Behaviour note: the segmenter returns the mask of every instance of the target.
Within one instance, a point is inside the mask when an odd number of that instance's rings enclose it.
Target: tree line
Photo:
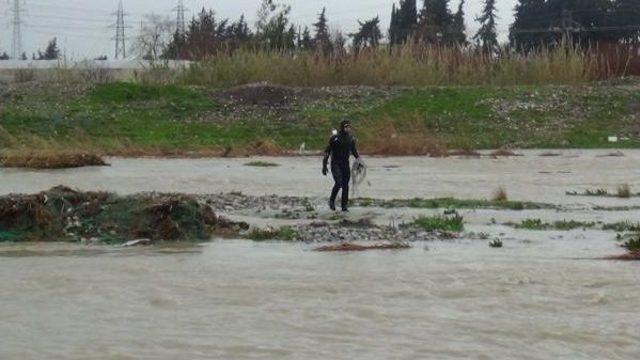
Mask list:
[[[57,44],[57,38],[54,38],[49,41],[44,51],[38,50],[37,54],[32,52],[32,60],[54,60],[59,59],[60,55],[60,51]],[[0,60],[9,60],[10,56],[4,51],[0,56]],[[28,57],[25,51],[20,56],[19,60],[28,60]]]
[[[498,52],[501,46],[497,30],[496,0],[483,0],[482,12],[474,19],[481,25],[475,34],[468,34],[465,24],[464,0],[459,0],[451,12],[450,0],[400,0],[392,5],[391,16],[388,33],[383,35],[379,17],[358,21],[358,31],[346,34],[336,30],[331,32],[325,8],[320,11],[316,22],[310,27],[297,27],[290,19],[291,6],[276,3],[272,0],[263,0],[258,13],[258,20],[253,28],[249,26],[243,17],[234,22],[227,19],[217,19],[213,10],[203,10],[193,18],[184,34],[174,33],[160,57],[175,59],[199,59],[223,52],[228,53],[242,47],[270,50],[311,50],[326,54],[345,52],[350,39],[350,50],[356,52],[369,48],[376,48],[386,39],[390,46],[414,43],[443,46],[471,47],[489,53]],[[640,0],[519,0],[515,10],[515,19],[509,29],[508,44],[502,44],[514,50],[527,51],[542,47],[552,48],[566,42],[587,46],[603,42],[636,45],[640,42]]]
[[[515,18],[509,29],[508,43],[501,45],[498,40],[496,6],[496,0],[483,0],[482,12],[474,18],[479,24],[479,30],[473,34],[468,34],[465,24],[464,0],[458,0],[457,4],[451,4],[449,0],[400,0],[392,5],[390,22],[387,34],[382,34],[379,16],[358,21],[358,29],[353,33],[345,34],[338,30],[331,30],[325,7],[321,10],[311,28],[298,26],[291,21],[291,7],[271,0],[262,0],[255,24],[249,25],[244,16],[235,21],[228,19],[217,18],[214,11],[203,9],[191,20],[183,33],[177,31],[174,23],[168,18],[149,14],[135,41],[136,50],[146,59],[177,59],[196,60],[224,53],[230,53],[241,48],[284,51],[315,51],[322,54],[342,54],[348,51],[357,52],[376,47],[386,41],[391,47],[407,44],[422,44],[444,46],[470,47],[489,53],[495,53],[503,46],[520,51],[528,51],[543,47],[552,48],[567,42],[587,46],[604,43],[639,45],[640,41],[640,0],[519,0],[514,10]],[[52,55],[58,56],[59,52],[52,52],[48,49],[33,56],[34,60],[48,58]],[[0,58],[9,58],[5,52]]]

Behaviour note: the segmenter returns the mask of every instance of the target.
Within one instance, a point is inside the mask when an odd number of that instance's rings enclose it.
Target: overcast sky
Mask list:
[[[29,54],[45,47],[48,40],[54,36],[58,38],[60,47],[72,58],[94,57],[105,54],[112,58],[114,51],[113,36],[116,31],[108,27],[115,22],[115,15],[110,14],[117,9],[118,0],[23,0],[26,12],[23,16],[23,48]],[[395,0],[279,0],[292,6],[292,20],[297,24],[304,26],[313,23],[322,7],[326,7],[330,26],[345,32],[352,32],[357,26],[357,20],[370,18],[379,15],[385,34],[389,23],[391,7]],[[185,5],[189,10],[186,15],[188,19],[203,7],[214,9],[220,17],[237,18],[244,13],[252,25],[261,0],[184,0]],[[124,6],[127,13],[126,22],[131,28],[127,29],[127,37],[134,37],[144,15],[151,13],[161,14],[176,18],[172,9],[177,5],[178,0],[124,0]],[[11,47],[12,32],[10,7],[6,0],[0,0],[0,51],[10,51]],[[509,25],[513,18],[513,8],[518,0],[497,0],[498,14],[498,29],[501,40],[506,40]],[[478,28],[475,18],[481,11],[483,0],[467,0],[465,7],[467,32],[473,34]],[[458,5],[458,0],[451,0],[450,6],[454,11]],[[422,0],[418,0],[418,7],[422,5]]]

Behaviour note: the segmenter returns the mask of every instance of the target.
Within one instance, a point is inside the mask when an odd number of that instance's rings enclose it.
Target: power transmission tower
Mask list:
[[[181,36],[184,36],[186,32],[185,13],[186,9],[184,5],[183,0],[179,0],[178,5],[172,10],[176,11],[177,15],[176,20],[176,33]]]
[[[119,59],[120,57],[125,60],[126,56],[126,43],[125,30],[126,28],[124,18],[127,15],[124,11],[122,0],[120,0],[119,3],[117,12],[113,13],[117,17],[115,25],[111,28],[115,28],[116,34],[113,40],[115,40],[115,59]]]
[[[12,19],[11,23],[13,28],[12,49],[12,58],[17,59],[21,56],[22,52],[22,34],[21,30],[22,22],[21,16],[24,11],[21,6],[24,5],[24,0],[13,0],[13,4],[10,10],[9,10],[12,14]]]

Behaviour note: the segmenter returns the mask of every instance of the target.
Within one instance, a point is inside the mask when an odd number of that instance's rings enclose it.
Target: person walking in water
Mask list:
[[[352,135],[352,127],[351,122],[347,120],[343,120],[340,124],[340,129],[337,134],[332,135],[330,139],[324,155],[322,172],[325,177],[328,173],[328,161],[331,156],[331,172],[335,183],[332,190],[329,202],[329,206],[332,210],[336,210],[335,202],[338,192],[342,189],[341,207],[344,212],[348,211],[349,191],[349,184],[351,176],[351,172],[349,159],[352,154],[357,160],[359,157],[356,147],[356,142]]]

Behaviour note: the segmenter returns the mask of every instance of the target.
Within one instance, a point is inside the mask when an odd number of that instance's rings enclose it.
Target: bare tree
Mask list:
[[[161,58],[167,46],[170,42],[175,29],[175,25],[169,18],[155,14],[144,15],[143,25],[142,25],[139,33],[135,39],[133,46],[135,52],[138,52],[143,59],[153,61]]]

